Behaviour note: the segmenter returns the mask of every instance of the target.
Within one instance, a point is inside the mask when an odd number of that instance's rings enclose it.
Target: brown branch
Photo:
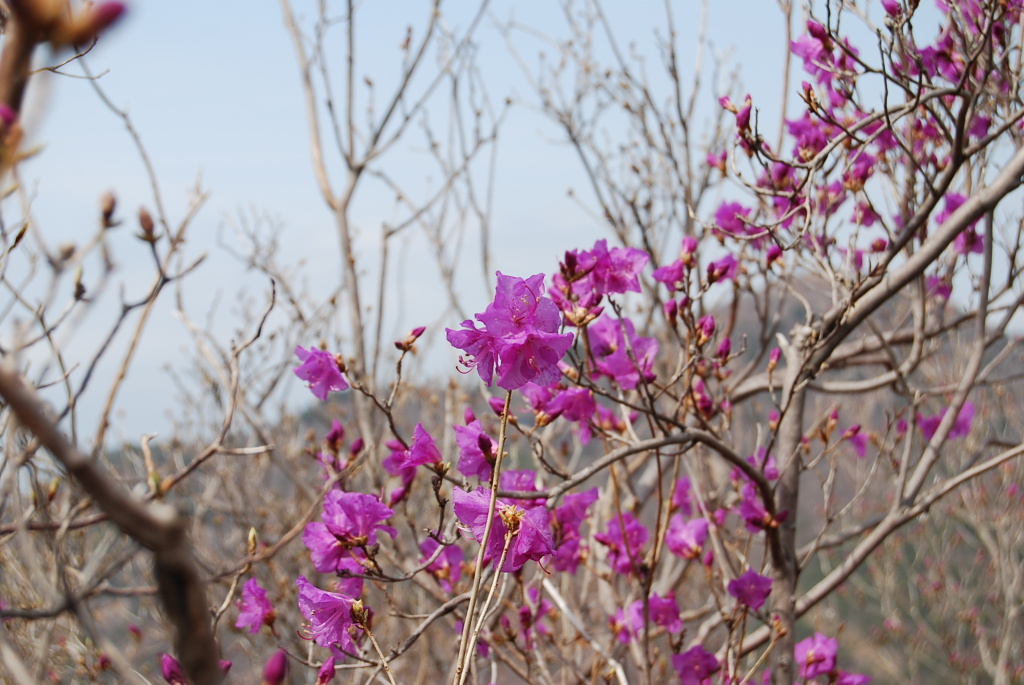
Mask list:
[[[156,502],[146,504],[134,498],[96,464],[71,444],[59,430],[34,390],[30,388],[8,359],[0,363],[0,393],[19,422],[36,437],[82,486],[96,503],[123,532],[154,553],[155,573],[165,613],[175,629],[175,650],[192,683],[196,685],[215,685],[221,681],[217,645],[212,628],[204,587],[187,539],[185,521],[172,506]]]

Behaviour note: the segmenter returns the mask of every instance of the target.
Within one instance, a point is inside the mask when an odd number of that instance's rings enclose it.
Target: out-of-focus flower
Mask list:
[[[296,346],[295,354],[303,364],[293,370],[295,375],[308,383],[313,394],[322,401],[326,401],[329,392],[338,392],[348,389],[349,385],[342,374],[336,357],[327,351],[314,348],[307,350],[301,346]]]
[[[772,580],[755,572],[749,568],[744,574],[729,582],[727,589],[730,595],[755,611],[763,605],[771,590]]]
[[[275,611],[267,596],[266,590],[261,587],[257,579],[252,577],[243,586],[240,600],[237,603],[239,614],[235,628],[248,628],[251,635],[257,633],[264,624],[272,625],[275,618]]]

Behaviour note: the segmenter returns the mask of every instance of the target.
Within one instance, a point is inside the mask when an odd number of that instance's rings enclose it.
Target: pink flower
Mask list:
[[[707,270],[709,284],[724,280],[735,280],[739,269],[739,263],[734,256],[730,254],[716,261],[710,263]]]
[[[566,495],[562,504],[555,509],[554,514],[559,534],[558,543],[552,562],[552,567],[556,570],[575,574],[581,559],[582,536],[580,530],[581,525],[586,518],[588,509],[598,498],[598,488],[594,487],[585,492]]]
[[[749,226],[745,221],[751,215],[751,210],[736,202],[728,202],[722,204],[716,212],[715,219],[716,228],[712,230],[717,234],[732,237],[742,237],[752,232]]]
[[[596,540],[609,548],[608,561],[614,572],[622,574],[630,574],[639,575],[640,567],[644,563],[643,545],[649,540],[649,530],[630,512],[623,512],[621,526],[619,516],[613,516],[609,522],[606,533],[599,533],[594,536]]]
[[[458,471],[467,477],[476,476],[483,480],[490,480],[493,464],[496,459],[496,443],[485,433],[479,420],[473,420],[466,426],[454,426],[456,441],[460,451],[460,456],[457,466]]]
[[[281,685],[287,676],[288,668],[288,662],[287,653],[284,649],[279,649],[270,656],[265,665],[262,680],[262,685]]]
[[[331,656],[326,660],[318,671],[317,679],[315,685],[325,685],[334,679],[336,674],[335,665],[335,657]]]
[[[972,402],[966,401],[958,414],[957,418],[947,437],[950,440],[967,436],[971,431],[976,408]],[[929,417],[918,415],[918,427],[926,440],[931,440],[949,408],[944,408],[940,413]]]
[[[161,672],[163,677],[169,685],[189,685],[183,670],[177,659],[167,653],[161,654]]]
[[[355,601],[352,597],[319,589],[309,583],[305,577],[300,575],[296,582],[299,592],[298,602],[300,610],[310,625],[307,631],[309,637],[322,647],[327,647],[337,644],[345,651],[355,651],[355,645],[352,639],[352,631],[358,629],[352,618],[352,608]]]
[[[324,350],[313,348],[307,350],[300,346],[296,346],[295,353],[303,364],[293,370],[295,375],[308,383],[313,394],[322,401],[326,401],[329,392],[340,392],[350,387],[342,375],[335,356]]]
[[[771,590],[772,582],[770,578],[758,574],[749,568],[744,574],[729,582],[727,589],[730,595],[755,611],[763,605]]]
[[[436,464],[442,461],[442,457],[441,453],[432,437],[423,426],[422,421],[415,426],[414,433],[413,443],[409,451],[409,464],[414,465]]]
[[[673,593],[669,594],[663,597],[655,594],[648,597],[648,617],[650,621],[670,632],[678,632],[682,630],[683,624]],[[643,612],[644,600],[636,600],[625,610],[625,615],[634,634],[639,634],[644,625]]]
[[[395,513],[375,496],[362,493],[350,493],[332,489],[324,499],[323,522],[312,522],[306,525],[303,535],[303,542],[310,551],[314,567],[320,572],[331,572],[346,570],[356,573],[362,573],[362,566],[351,556],[358,548],[376,544],[378,531],[385,532],[393,538],[398,534],[395,529],[381,523]]]
[[[266,590],[261,587],[257,579],[252,577],[243,586],[240,600],[236,603],[240,614],[234,627],[239,628],[248,627],[251,635],[257,633],[264,624],[272,626],[275,616],[274,608],[267,597]]]
[[[695,559],[699,557],[703,549],[707,536],[709,525],[706,519],[698,518],[685,522],[680,514],[673,514],[666,535],[665,542],[671,552],[684,559]]]
[[[445,591],[451,593],[461,577],[461,565],[464,557],[461,549],[456,545],[446,545],[442,551],[425,569],[434,576]],[[420,549],[423,554],[422,562],[431,557],[440,545],[433,537],[427,537],[420,545]]]
[[[765,508],[754,484],[749,483],[743,487],[741,502],[739,508],[739,514],[746,524],[747,531],[754,533],[771,526],[773,522],[771,517]]]
[[[636,335],[635,328],[630,319],[614,319],[607,316],[603,316],[589,326],[588,331],[592,351],[597,360],[597,368],[602,374],[611,378],[626,390],[635,389],[640,382],[641,373],[648,383],[655,378],[652,367],[659,348],[657,340]],[[627,348],[627,338],[632,354]]]
[[[636,248],[616,247],[608,249],[606,240],[598,240],[591,251],[581,252],[578,261],[578,271],[589,271],[595,293],[603,295],[630,292],[641,292],[638,275],[649,260],[649,254]]]
[[[690,491],[692,486],[688,477],[684,476],[677,480],[671,496],[671,505],[672,509],[678,509],[684,516],[691,516],[693,508],[690,499]]]
[[[476,319],[483,324],[483,329],[478,329],[472,320],[462,322],[463,330],[446,329],[448,342],[466,353],[459,361],[468,369],[476,368],[484,382],[490,385],[496,371],[499,386],[508,390],[518,389],[529,381],[544,386],[557,382],[561,376],[557,365],[573,342],[573,334],[559,334],[560,316],[558,308],[552,300],[542,296],[544,275],[538,274],[526,280],[503,275],[498,271],[495,299]]]
[[[536,561],[554,551],[548,512],[543,506],[525,510],[499,500],[496,505],[491,529],[485,552],[485,562],[500,559],[504,547],[506,534],[510,531],[509,524],[515,527],[511,529],[513,537],[510,543],[505,562],[500,570],[505,573],[519,570],[528,560]],[[487,520],[490,496],[490,490],[483,488],[468,493],[456,486],[453,492],[453,508],[456,515],[463,524],[468,527],[474,539],[481,543]]]
[[[835,669],[835,660],[838,647],[837,641],[820,633],[816,632],[813,637],[808,638],[796,644],[794,650],[795,658],[800,667],[799,672],[801,678],[806,679],[814,678],[819,675],[827,674]]]
[[[843,671],[839,671],[839,675],[835,685],[866,685],[871,681],[870,677],[862,674],[850,673]]]
[[[684,653],[672,656],[671,660],[673,666],[679,674],[681,685],[700,685],[706,679],[719,670],[720,666],[716,657],[701,646],[697,645]]]

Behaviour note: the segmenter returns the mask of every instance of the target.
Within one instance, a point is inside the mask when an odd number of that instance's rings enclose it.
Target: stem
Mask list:
[[[359,626],[366,632],[366,633],[375,651],[380,659],[381,665],[391,685],[397,685],[392,676],[387,660],[383,654],[368,625],[364,623]]]
[[[476,640],[475,634],[470,645],[471,628],[481,585],[485,549],[491,533],[496,505],[501,463],[503,457],[512,392],[510,389],[506,395],[501,421],[498,446],[492,474],[490,499],[485,527],[476,559],[474,577],[459,647],[454,685],[464,685],[469,662]]]

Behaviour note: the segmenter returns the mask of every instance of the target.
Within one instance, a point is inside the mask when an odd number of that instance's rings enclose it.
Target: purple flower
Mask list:
[[[688,516],[692,515],[693,508],[690,499],[691,482],[688,477],[684,476],[677,480],[671,496],[671,505],[672,509],[678,509],[683,515]]]
[[[459,361],[468,368],[477,368],[482,380],[490,386],[496,370],[499,386],[507,390],[517,389],[531,381],[544,386],[557,382],[561,376],[557,365],[573,342],[573,334],[559,334],[560,316],[558,308],[552,300],[542,296],[544,275],[540,274],[524,279],[506,276],[497,271],[497,284],[494,301],[476,319],[483,324],[483,329],[478,329],[472,320],[462,322],[463,330],[446,329],[448,342],[466,353]]]
[[[518,613],[520,625],[520,633],[524,640],[526,648],[530,650],[534,648],[534,635],[550,635],[550,628],[540,621],[547,615],[554,613],[554,606],[548,600],[541,598],[538,588],[532,587],[527,590],[528,601],[518,609]]]
[[[381,524],[394,513],[375,496],[362,493],[350,493],[332,489],[324,499],[323,522],[312,522],[306,525],[303,534],[303,542],[310,551],[314,568],[321,572],[348,570],[355,573],[362,573],[362,566],[351,556],[356,548],[376,544],[378,531],[382,531],[394,538],[397,534],[395,528]]]
[[[678,513],[672,515],[666,535],[665,542],[671,552],[684,559],[697,559],[702,552],[707,536],[709,525],[707,519],[697,518],[684,522],[682,516]]]
[[[751,210],[736,202],[726,202],[721,205],[715,214],[716,234],[734,237],[742,237],[751,232],[745,220],[750,216]]]
[[[835,685],[866,685],[871,681],[870,677],[862,674],[850,673],[843,671],[839,671],[839,675]]]
[[[537,473],[531,470],[508,470],[501,473],[499,481],[499,490],[515,492],[538,492],[536,483]],[[507,504],[515,505],[524,509],[529,509],[544,505],[545,501],[541,498],[533,498],[529,499],[507,499],[503,501]]]
[[[355,651],[355,646],[352,639],[351,631],[357,628],[352,618],[352,607],[356,600],[346,595],[322,590],[310,584],[304,576],[300,575],[295,583],[299,589],[298,603],[301,612],[309,623],[308,636],[323,648],[336,644],[345,651]]]
[[[331,656],[326,660],[318,671],[317,679],[315,685],[326,685],[333,680],[336,674],[335,665],[335,657]]]
[[[513,572],[519,570],[528,560],[536,561],[554,551],[548,513],[545,507],[536,507],[525,511],[499,499],[496,504],[490,536],[485,549],[485,561],[500,559],[504,545],[505,537],[509,530],[506,522],[515,527],[502,572]],[[490,494],[489,489],[481,488],[469,493],[456,486],[453,492],[453,509],[460,521],[469,528],[475,540],[481,543],[486,525]]]
[[[622,525],[618,516],[613,516],[609,522],[607,532],[594,535],[595,539],[609,548],[608,560],[610,565],[615,573],[639,575],[640,567],[644,562],[643,545],[649,540],[649,530],[628,511],[621,515]]]
[[[816,632],[813,637],[808,638],[796,644],[794,650],[795,658],[799,665],[800,677],[806,680],[820,675],[827,674],[835,669],[835,660],[838,647],[837,641],[820,633]]]
[[[596,411],[596,404],[592,392],[585,388],[574,387],[557,391],[553,398],[544,404],[544,411],[552,417],[561,416],[568,420],[576,422],[589,420]]]
[[[897,17],[902,10],[897,0],[881,0],[882,5],[887,14],[892,17]]]
[[[293,370],[295,375],[308,383],[313,394],[322,401],[326,401],[329,392],[338,392],[350,388],[342,374],[335,356],[324,350],[313,348],[307,350],[300,346],[296,346],[295,353],[303,364]]]
[[[758,574],[749,568],[744,574],[729,582],[727,589],[729,594],[745,605],[756,611],[763,605],[771,590],[772,582],[770,578]]]
[[[982,235],[978,234],[975,228],[972,226],[958,234],[954,242],[954,249],[959,255],[979,254],[984,252],[984,239]]]
[[[868,440],[867,434],[861,431],[861,427],[858,423],[844,430],[842,438],[849,441],[860,459],[866,456]]]
[[[951,440],[967,436],[971,431],[976,408],[972,402],[966,401],[961,409],[953,426],[950,430],[947,439]],[[940,413],[929,417],[918,415],[918,425],[925,440],[931,440],[949,408],[944,408]]]
[[[653,273],[653,279],[664,284],[672,291],[679,289],[682,283],[685,270],[684,262],[680,259],[672,263],[658,268]]]
[[[415,426],[414,433],[413,443],[409,451],[409,464],[414,465],[436,464],[442,461],[442,455],[434,440],[420,422]]]
[[[263,672],[262,685],[281,685],[287,676],[288,668],[288,663],[287,652],[282,649],[276,650],[267,661]]]
[[[681,685],[700,685],[706,679],[718,671],[720,666],[716,657],[698,644],[684,653],[672,656],[671,660],[673,666],[679,674]]]
[[[552,560],[552,566],[555,570],[575,574],[581,559],[582,538],[580,528],[587,515],[587,510],[598,498],[598,487],[584,492],[566,495],[562,504],[554,510],[554,514],[558,536],[558,544]]]
[[[425,569],[434,576],[445,591],[451,593],[461,577],[461,565],[464,557],[461,549],[456,545],[446,545],[442,551]],[[432,556],[440,545],[433,537],[427,537],[420,545],[424,561]]]
[[[456,441],[460,451],[460,456],[457,466],[458,471],[467,477],[476,476],[483,480],[490,480],[493,464],[496,458],[497,447],[495,442],[485,433],[479,420],[473,420],[466,426],[454,426]]]
[[[580,271],[589,271],[595,293],[602,295],[630,292],[641,292],[638,275],[649,260],[649,255],[642,250],[634,248],[615,247],[608,249],[606,240],[598,240],[592,250],[580,254],[578,261]]]
[[[183,670],[177,659],[167,653],[161,654],[161,672],[163,677],[169,685],[189,685]]]
[[[394,528],[381,523],[394,514],[393,510],[381,503],[377,496],[363,493],[333,490],[324,498],[324,522],[331,533],[341,539],[343,543],[355,546],[377,544],[377,531],[385,532],[393,538],[398,534]]]
[[[943,300],[948,300],[951,294],[952,289],[952,285],[949,279],[945,277],[935,276],[927,276],[926,280],[927,292],[928,295]]]
[[[587,328],[592,351],[597,360],[598,371],[612,379],[626,390],[634,389],[639,385],[641,373],[646,381],[652,381],[655,377],[651,369],[659,348],[656,339],[637,336],[631,319],[614,319],[604,315]],[[628,337],[630,353],[625,342]]]
[[[669,632],[678,632],[682,630],[683,626],[678,606],[675,599],[674,594],[670,593],[664,597],[657,595],[651,595],[648,600],[648,619]],[[624,615],[634,635],[639,634],[644,627],[643,608],[644,600],[635,600],[626,610]]]
[[[733,255],[729,254],[722,258],[710,263],[707,270],[709,283],[713,283],[718,282],[724,279],[729,280],[735,280],[739,269],[739,263]]]
[[[744,521],[749,532],[755,533],[772,525],[772,518],[765,508],[754,484],[749,483],[743,487],[741,502],[739,508],[739,514]]]
[[[266,590],[260,586],[256,578],[250,578],[243,586],[240,600],[236,603],[240,614],[234,627],[239,628],[248,627],[251,635],[257,633],[264,624],[270,625],[274,622],[275,613],[272,605],[268,599]]]

